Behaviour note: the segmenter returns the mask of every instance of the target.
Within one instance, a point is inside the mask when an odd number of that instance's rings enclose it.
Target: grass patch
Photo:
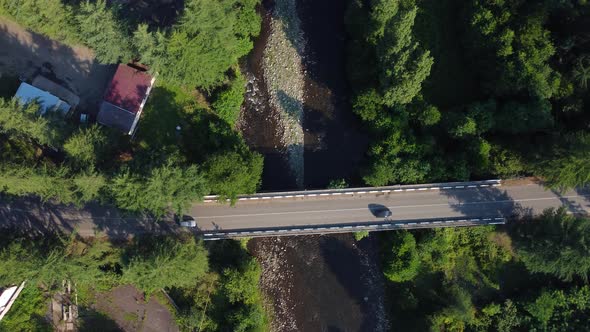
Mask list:
[[[128,322],[137,323],[139,319],[138,315],[135,313],[131,312],[127,312],[125,313],[124,314],[123,319]]]
[[[196,97],[189,92],[181,88],[170,85],[160,85],[153,89],[144,109],[137,133],[137,139],[139,146],[143,148],[176,145],[178,138],[177,126],[186,127],[189,121],[189,116],[207,106],[198,102]]]
[[[429,50],[434,58],[434,64],[429,77],[423,87],[424,94],[428,101],[440,107],[445,108],[465,104],[478,99],[479,95],[478,82],[470,73],[460,38],[462,34],[458,25],[463,3],[459,0],[428,0],[421,2],[419,11],[415,21],[415,35],[421,46]]]

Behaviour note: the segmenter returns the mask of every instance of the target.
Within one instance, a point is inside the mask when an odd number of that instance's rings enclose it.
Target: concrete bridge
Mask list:
[[[373,188],[359,188],[294,192],[264,193],[239,197],[234,207],[224,202],[219,204],[217,196],[208,196],[203,204],[194,205],[190,213],[196,218],[199,231],[207,240],[229,238],[298,235],[336,233],[367,230],[372,231],[444,227],[474,226],[504,223],[512,218],[535,215],[550,207],[566,206],[571,213],[587,215],[590,211],[590,192],[586,190],[574,190],[562,193],[546,189],[543,185],[530,179],[506,180],[495,179],[483,181],[392,186]],[[380,218],[372,213],[371,206],[387,207],[392,213],[391,217]]]

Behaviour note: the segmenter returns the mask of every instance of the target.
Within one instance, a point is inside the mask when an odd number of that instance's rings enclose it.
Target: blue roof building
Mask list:
[[[45,114],[48,111],[59,111],[62,115],[66,115],[70,111],[71,107],[69,104],[55,96],[47,92],[29,84],[22,82],[16,93],[15,97],[19,99],[21,103],[26,104],[36,101],[40,106],[41,115]]]

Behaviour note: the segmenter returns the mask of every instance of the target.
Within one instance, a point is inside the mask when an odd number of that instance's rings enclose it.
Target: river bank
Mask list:
[[[265,1],[260,9],[263,19],[262,33],[255,42],[254,49],[243,67],[248,79],[247,93],[237,128],[242,134],[249,146],[265,155],[265,165],[263,173],[262,190],[304,189],[304,173],[303,152],[304,146],[303,117],[304,73],[303,67],[304,41],[300,27],[300,22],[296,12],[296,4],[294,0],[281,0],[276,2],[272,1]]]

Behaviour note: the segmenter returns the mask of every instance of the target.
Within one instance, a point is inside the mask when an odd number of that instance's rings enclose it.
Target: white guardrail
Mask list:
[[[490,180],[465,182],[438,183],[432,184],[404,185],[398,185],[378,187],[349,188],[339,189],[312,190],[298,191],[278,192],[258,193],[250,195],[239,195],[237,201],[271,200],[276,199],[299,199],[334,196],[351,195],[376,194],[386,194],[390,193],[435,190],[443,190],[466,189],[492,187],[501,186],[502,179],[494,179]],[[204,197],[204,203],[211,203],[219,201],[219,196],[215,195],[209,195]]]
[[[202,233],[204,240],[218,240],[232,238],[289,236],[319,234],[340,233],[345,233],[363,231],[380,231],[406,229],[440,228],[445,227],[462,227],[492,225],[506,224],[506,217],[491,217],[469,218],[453,217],[455,218],[446,218],[424,219],[389,222],[382,222],[328,225],[308,226],[296,226],[283,228],[263,229],[248,229],[228,231],[214,231]]]

